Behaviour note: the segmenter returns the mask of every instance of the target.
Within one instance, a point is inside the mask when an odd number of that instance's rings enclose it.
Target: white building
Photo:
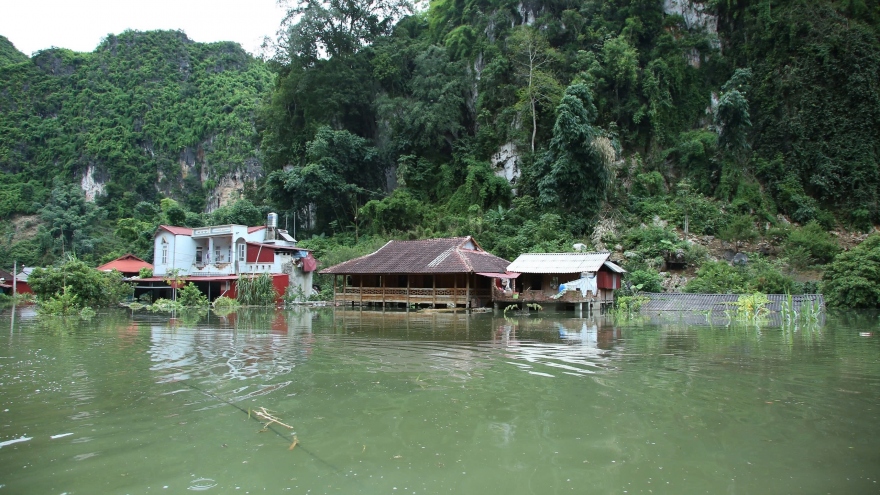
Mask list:
[[[222,290],[229,290],[232,282],[242,275],[259,274],[285,275],[289,276],[288,285],[293,291],[307,295],[311,293],[313,273],[317,263],[309,250],[296,247],[296,241],[285,230],[277,228],[277,214],[271,213],[266,226],[222,225],[194,228],[160,225],[154,237],[154,277],[163,278],[176,271],[177,276],[193,282],[226,282]]]

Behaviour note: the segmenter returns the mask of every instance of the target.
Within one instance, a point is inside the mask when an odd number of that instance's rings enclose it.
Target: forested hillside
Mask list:
[[[273,68],[278,75],[272,101],[260,118],[268,201],[282,210],[296,209],[302,218],[316,216],[315,231],[352,236],[475,234],[487,249],[508,258],[533,250],[568,250],[573,242],[623,251],[629,268],[657,288],[656,272],[671,253],[698,267],[720,237],[731,251],[759,248],[769,265],[732,283],[733,273],[714,272],[728,283],[705,290],[794,290],[793,270],[815,269],[830,261],[838,248],[829,230],[871,231],[878,218],[878,146],[880,135],[878,8],[877,1],[733,0],[615,0],[526,2],[437,0],[428,11],[388,22],[406,6],[391,0],[357,3],[365,10],[347,10],[338,2],[303,2]]]
[[[30,59],[4,48],[0,76],[0,218],[8,219],[17,214],[41,214],[45,228],[52,230],[44,211],[61,192],[52,193],[53,187],[73,184],[100,208],[99,217],[113,221],[132,215],[140,201],[156,202],[163,197],[175,197],[189,210],[202,212],[219,181],[230,175],[259,177],[260,169],[257,142],[253,120],[255,109],[271,89],[272,76],[265,63],[252,57],[234,43],[199,44],[191,41],[181,32],[129,32],[106,38],[93,53],[77,53],[58,48],[43,50]],[[91,236],[79,231],[80,246],[69,245],[76,241],[72,226],[69,233],[54,232],[39,242],[39,247],[57,254],[63,250],[92,254],[90,238],[108,229],[98,229]],[[47,257],[32,244],[19,252],[27,262],[39,262]],[[84,224],[96,229],[94,222]]]
[[[264,62],[250,57],[234,44],[200,45],[177,32],[127,33],[109,38],[89,55],[51,48],[23,60],[0,39],[0,217],[7,218],[7,256],[30,253],[33,262],[52,258],[31,251],[53,239],[53,252],[89,235],[52,233],[51,198],[76,196],[65,184],[73,184],[95,196],[96,215],[115,230],[113,248],[83,245],[74,250],[101,259],[128,249],[148,256],[150,231],[160,220],[192,224],[259,217],[270,209],[297,223],[300,237],[329,261],[368,250],[376,238],[471,234],[495,254],[511,258],[524,251],[568,250],[574,241],[625,252],[627,268],[654,283],[663,257],[677,251],[694,267],[704,262],[706,251],[683,234],[725,239],[733,250],[760,244],[776,280],[792,288],[791,271],[830,262],[837,249],[829,230],[870,231],[880,218],[880,87],[880,4],[875,0],[588,0],[574,1],[436,0],[422,13],[404,0],[301,0],[291,8],[276,55]],[[234,171],[252,187],[236,183],[245,197],[208,216],[216,185]],[[21,249],[20,215],[39,213],[45,234]]]
[[[0,67],[11,64],[25,62],[29,59],[27,56],[17,50],[11,42],[6,38],[0,35]]]

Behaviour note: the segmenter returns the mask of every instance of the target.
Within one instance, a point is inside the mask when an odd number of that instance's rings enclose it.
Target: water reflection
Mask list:
[[[160,383],[197,379],[217,382],[257,380],[266,383],[289,374],[297,364],[311,353],[314,340],[312,336],[312,315],[309,311],[289,312],[280,311],[242,310],[222,317],[200,317],[197,325],[186,326],[179,320],[172,320],[165,324],[154,323],[150,325],[151,345],[149,351],[152,363],[150,370],[158,372],[157,378]],[[273,391],[264,387],[261,394]],[[244,389],[236,389],[237,394]]]
[[[571,318],[570,314],[537,313],[512,319],[488,314],[336,310],[240,311],[224,314],[101,313],[92,322],[17,318],[13,332],[0,334],[0,379],[4,400],[0,438],[0,470],[9,493],[146,493],[166,491],[341,493],[433,493],[585,491],[603,493],[751,493],[826,492],[869,493],[876,491],[880,408],[880,337],[874,337],[877,319],[835,320],[809,331],[776,327],[653,324],[649,319],[619,323],[603,318]],[[300,443],[290,451],[291,439],[267,432],[245,413],[264,407],[293,427]]]
[[[530,374],[551,378],[561,374],[576,376],[588,375],[610,367],[612,352],[618,340],[618,329],[607,320],[587,319],[567,319],[549,322],[549,327],[555,329],[555,333],[548,333],[547,337],[559,337],[557,342],[542,340],[517,338],[517,333],[525,331],[519,327],[535,328],[536,322],[516,322],[509,320],[498,320],[496,330],[493,334],[493,344],[499,345],[505,349],[505,357],[514,360],[509,363]]]

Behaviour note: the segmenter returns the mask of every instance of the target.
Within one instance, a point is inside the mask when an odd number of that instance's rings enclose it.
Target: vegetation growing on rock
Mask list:
[[[49,48],[29,59],[0,38],[0,265],[49,263],[71,252],[93,264],[129,252],[150,259],[152,234],[158,224],[261,223],[267,211],[277,211],[325,264],[364,253],[387,239],[473,234],[484,248],[511,259],[524,251],[568,251],[575,242],[597,249],[618,249],[621,263],[654,290],[666,256],[684,258],[692,270],[727,249],[748,251],[753,261],[745,268],[704,265],[687,290],[816,290],[802,281],[846,258],[831,230],[870,231],[880,218],[880,14],[873,3],[794,0],[689,1],[681,12],[661,0],[548,1],[525,4],[495,0],[466,4],[442,0],[417,13],[404,1],[352,2],[352,10],[305,1],[294,4],[276,55],[263,62],[230,43],[194,44],[179,32],[128,32],[108,37],[92,54]],[[219,205],[209,193],[232,176],[242,184],[236,198]],[[844,295],[828,299],[844,305],[866,304]]]

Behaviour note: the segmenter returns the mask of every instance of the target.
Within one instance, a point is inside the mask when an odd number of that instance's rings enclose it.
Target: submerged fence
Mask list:
[[[676,293],[641,293],[649,299],[641,307],[641,313],[648,312],[652,313],[669,311],[690,312],[723,312],[731,309],[741,296],[737,294],[698,294]],[[765,307],[770,313],[782,311],[783,304],[790,296],[794,311],[800,312],[802,307],[806,304],[813,306],[818,302],[820,308],[824,310],[825,306],[824,297],[820,294],[789,295],[783,294],[767,294],[770,303]]]

